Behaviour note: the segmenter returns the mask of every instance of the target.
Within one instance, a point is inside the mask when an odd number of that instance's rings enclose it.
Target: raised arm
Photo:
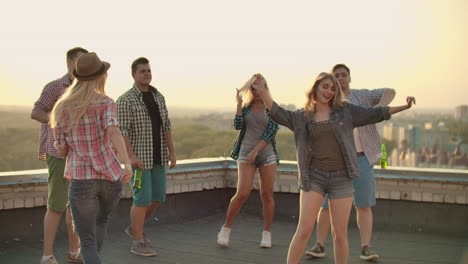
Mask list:
[[[289,111],[279,106],[273,99],[271,95],[265,86],[265,81],[260,75],[259,77],[255,77],[252,85],[257,91],[257,92],[261,97],[265,105],[269,111],[268,114],[273,121],[279,124],[287,127],[292,130],[294,130],[295,119],[295,115],[300,114],[304,114],[302,113]]]
[[[243,128],[244,122],[243,114],[242,110],[242,106],[243,100],[242,102],[242,97],[240,94],[239,88],[238,90],[236,87],[236,99],[237,103],[236,112],[234,120],[234,127],[236,130],[240,130]]]
[[[371,107],[365,107],[349,104],[349,108],[353,119],[353,126],[358,127],[370,124],[381,122],[381,121],[390,119],[391,115],[392,115],[410,108],[415,102],[415,97],[407,97],[407,104],[405,105],[392,107],[384,106],[383,107],[379,106],[373,108]]]
[[[416,104],[415,99],[415,97],[409,96],[406,99],[407,104],[405,105],[398,106],[392,107],[390,107],[389,111],[390,115],[396,114],[397,113],[411,108],[413,104]]]

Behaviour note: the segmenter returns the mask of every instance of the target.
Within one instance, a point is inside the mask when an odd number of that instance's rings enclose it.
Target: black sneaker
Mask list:
[[[325,257],[324,247],[318,242],[312,247],[312,248],[306,251],[306,255],[309,256],[316,258],[321,258]]]
[[[380,258],[378,254],[375,253],[370,251],[368,246],[367,245],[362,248],[360,258],[361,260],[372,261],[376,261]]]

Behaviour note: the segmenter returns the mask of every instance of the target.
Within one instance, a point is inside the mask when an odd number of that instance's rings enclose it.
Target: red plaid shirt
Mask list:
[[[71,82],[66,73],[62,78],[53,81],[47,84],[44,88],[39,99],[35,102],[34,107],[35,109],[39,109],[49,113],[51,112],[53,107],[57,101],[64,92],[71,84]],[[52,129],[49,124],[41,123],[41,127],[39,137],[39,145],[38,156],[40,160],[45,160],[46,154],[59,158],[65,158],[59,154],[57,150],[54,146],[54,138]]]
[[[65,178],[78,180],[101,179],[116,181],[120,179],[121,175],[121,167],[111,143],[107,131],[107,127],[114,125],[118,125],[117,118],[117,110],[115,102],[110,97],[105,97],[90,106],[85,114],[79,122],[77,128],[71,131],[66,130],[69,126],[66,111],[63,112],[57,126],[53,129],[57,147],[65,144],[68,148],[68,154],[64,174]]]

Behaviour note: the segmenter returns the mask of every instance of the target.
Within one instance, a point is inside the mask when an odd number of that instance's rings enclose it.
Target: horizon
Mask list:
[[[468,2],[463,0],[440,1],[402,0],[383,2],[364,0],[352,2],[341,0],[330,3],[306,1],[296,1],[286,5],[263,0],[253,2],[242,0],[231,4],[210,0],[155,3],[146,1],[138,5],[129,2],[117,3],[109,1],[92,2],[85,0],[78,5],[52,0],[45,2],[31,2],[25,10],[22,2],[11,2],[3,10],[0,23],[8,26],[0,29],[2,35],[0,69],[1,105],[32,106],[39,97],[45,84],[62,76],[66,73],[65,52],[73,47],[80,46],[98,54],[101,59],[111,63],[106,88],[108,95],[115,100],[133,84],[130,72],[130,64],[137,57],[144,56],[150,60],[153,73],[153,85],[161,90],[169,106],[201,108],[235,108],[235,88],[240,88],[253,73],[260,72],[265,76],[275,101],[300,106],[304,103],[304,94],[319,73],[330,69],[336,63],[344,63],[351,68],[351,88],[393,88],[398,92],[391,105],[404,105],[406,96],[416,96],[416,109],[434,108],[446,109],[465,104],[468,93],[464,79],[468,57],[468,35],[466,31],[468,24],[465,15],[468,11]],[[84,20],[69,15],[71,11],[77,14],[87,14]],[[109,4],[114,8],[109,13]]]

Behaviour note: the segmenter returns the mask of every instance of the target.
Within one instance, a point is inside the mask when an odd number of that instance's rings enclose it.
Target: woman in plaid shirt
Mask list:
[[[236,194],[232,198],[229,205],[225,222],[218,235],[218,244],[222,246],[227,247],[229,243],[229,236],[234,219],[249,196],[253,183],[255,173],[258,167],[260,178],[260,189],[263,206],[264,226],[260,247],[267,248],[271,248],[271,225],[274,213],[274,207],[273,190],[277,164],[279,160],[275,142],[275,136],[279,126],[271,120],[266,114],[266,108],[261,98],[252,86],[252,82],[256,75],[253,75],[245,84],[241,89],[237,89],[237,110],[234,122],[234,126],[236,130],[240,130],[239,136],[234,145],[231,157],[237,161],[238,169],[238,182]]]
[[[101,263],[99,253],[105,236],[110,214],[119,201],[123,182],[128,183],[132,175],[130,160],[127,155],[123,138],[118,127],[116,113],[116,105],[113,100],[105,95],[104,88],[110,63],[102,62],[95,53],[87,53],[80,56],[76,63],[76,68],[73,73],[76,79],[57,103],[52,112],[51,125],[54,129],[55,145],[61,155],[66,156],[65,178],[71,179],[69,198],[76,228],[80,239],[82,256],[85,263]],[[120,159],[125,165],[126,169],[122,170],[114,148],[115,148]]]

